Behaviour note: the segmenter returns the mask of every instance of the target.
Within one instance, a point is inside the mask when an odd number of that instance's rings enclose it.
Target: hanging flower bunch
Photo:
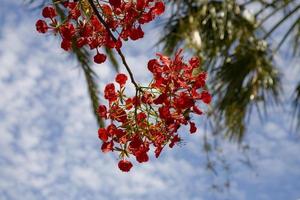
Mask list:
[[[123,172],[128,172],[133,166],[129,158],[134,156],[138,163],[148,162],[149,158],[149,150],[153,148],[157,158],[166,145],[171,148],[182,140],[178,132],[180,127],[188,125],[191,135],[197,131],[196,124],[192,120],[192,115],[202,115],[200,104],[210,104],[211,96],[206,89],[206,82],[207,74],[203,72],[195,73],[201,64],[199,58],[193,57],[186,62],[182,55],[182,50],[178,50],[173,59],[158,53],[156,59],[150,59],[147,67],[153,77],[151,82],[146,86],[142,86],[136,83],[132,72],[121,50],[122,43],[128,39],[137,40],[144,37],[142,25],[151,21],[164,12],[165,8],[164,3],[159,0],[110,0],[105,2],[94,0],[82,0],[80,1],[58,1],[56,6],[62,6],[68,14],[66,19],[60,23],[57,19],[57,12],[54,6],[48,6],[43,9],[42,14],[45,20],[37,20],[36,25],[37,31],[41,33],[51,32],[60,35],[62,39],[61,46],[66,51],[71,50],[74,44],[79,48],[86,46],[95,51],[94,62],[99,64],[105,62],[107,56],[99,51],[101,47],[114,48],[121,58],[124,65],[130,76],[123,74],[116,74],[115,83],[107,84],[104,91],[104,98],[109,102],[105,105],[101,103],[98,109],[99,116],[107,122],[108,126],[99,128],[98,133],[99,138],[102,142],[101,148],[102,152],[118,152],[120,160],[118,166]],[[129,97],[126,93],[126,89],[129,79],[135,87],[135,95]]]

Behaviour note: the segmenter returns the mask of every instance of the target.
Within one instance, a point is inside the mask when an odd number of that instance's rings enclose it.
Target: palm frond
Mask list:
[[[211,115],[214,120],[215,127],[222,126],[228,136],[233,139],[242,140],[247,128],[245,121],[249,114],[253,106],[260,108],[262,105],[265,110],[268,101],[278,102],[278,96],[280,89],[280,76],[274,62],[271,47],[266,40],[260,39],[266,34],[263,27],[258,27],[259,22],[256,16],[251,14],[244,5],[233,0],[215,1],[206,1],[202,2],[194,0],[188,1],[178,0],[173,3],[170,3],[174,10],[173,17],[165,26],[165,34],[160,41],[163,45],[166,53],[173,53],[178,47],[193,46],[189,41],[192,41],[193,35],[189,34],[194,30],[199,31],[202,41],[202,50],[200,55],[203,59],[203,68],[209,72],[210,88],[214,95],[215,99]],[[282,0],[275,0],[269,3],[258,1],[267,9],[274,9],[278,7],[282,4]],[[279,25],[270,29],[268,35],[270,35],[288,17],[279,20]],[[287,7],[288,3],[284,3],[283,7]],[[195,51],[198,48],[194,46]]]
[[[293,115],[294,113],[294,117],[296,120],[296,128],[300,129],[300,81],[295,89],[293,103],[294,112]]]

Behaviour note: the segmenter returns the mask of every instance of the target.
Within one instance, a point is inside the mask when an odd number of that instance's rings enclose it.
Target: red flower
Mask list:
[[[128,138],[126,135],[126,132],[124,130],[118,129],[117,129],[116,133],[117,141],[121,144],[125,144],[127,142]]]
[[[191,68],[195,68],[199,67],[200,63],[200,61],[199,57],[193,57],[189,60],[189,64],[193,67]]]
[[[120,162],[119,160],[118,166],[121,171],[125,172],[129,172],[132,167],[133,166],[131,162],[126,160],[121,160]]]
[[[149,158],[146,152],[142,151],[140,152],[138,152],[136,156],[136,160],[140,163],[146,162],[150,159]]]
[[[110,110],[110,118],[119,122],[125,123],[127,119],[127,115],[125,111],[125,110],[120,107],[116,105],[113,105]]]
[[[195,104],[193,107],[193,112],[199,115],[202,115],[203,113]]]
[[[106,4],[102,4],[101,7],[102,10],[105,16],[111,16],[112,14],[112,10],[110,6]]]
[[[92,30],[93,27],[95,31],[96,30],[102,31],[103,30],[103,26],[99,21],[95,15],[93,15],[90,20],[91,26],[91,27],[88,26],[87,28],[89,28],[85,31],[92,31]],[[91,30],[90,30],[88,29],[92,29]]]
[[[48,18],[52,18],[56,16],[56,12],[54,8],[49,6],[47,7],[45,7],[42,12],[43,17]]]
[[[196,132],[197,130],[197,129],[194,122],[190,122],[190,133],[192,134]]]
[[[65,51],[69,51],[70,50],[72,45],[71,42],[72,41],[66,40],[62,40],[61,44],[61,48],[65,50]]]
[[[76,32],[75,31],[74,25],[71,23],[67,22],[67,23],[62,26],[61,26],[59,30],[63,38],[64,39],[71,40],[73,36],[74,36]]]
[[[157,110],[159,111],[159,115],[161,118],[166,120],[170,118],[171,117],[171,113],[170,112],[169,107],[165,106],[161,107]]]
[[[194,104],[194,100],[187,94],[183,92],[181,93],[180,93],[179,97],[174,100],[176,102],[174,102],[176,106],[176,108],[181,109],[186,109],[192,107]]]
[[[153,10],[152,9],[152,13],[155,15],[159,15],[162,14],[165,10],[165,6],[163,2],[156,2],[156,3]]]
[[[64,2],[64,5],[69,8],[72,9],[74,9],[76,7],[77,3],[78,2]]]
[[[116,101],[118,96],[117,95],[116,90],[115,92],[115,87],[113,83],[109,83],[111,84],[106,85],[104,93],[105,100],[106,99],[110,100],[108,101],[111,102]]]
[[[46,33],[48,31],[48,27],[47,23],[43,20],[38,20],[36,23],[36,30],[40,33]]]
[[[143,142],[139,136],[137,135],[135,135],[131,140],[131,142],[129,144],[129,148],[131,151],[135,151],[140,148]]]
[[[122,42],[120,38],[115,42],[115,47],[116,49],[120,49],[122,46]]]
[[[204,103],[209,104],[210,103],[212,98],[210,94],[206,91],[203,91],[201,94],[201,98]]]
[[[207,77],[207,73],[205,72],[200,73],[196,78],[196,81],[194,85],[194,87],[195,89],[202,88],[205,86],[205,82]]]
[[[160,69],[160,65],[158,61],[156,60],[158,59],[151,59],[148,63],[148,70],[153,73],[158,73],[163,71]]]
[[[128,98],[127,100],[126,98],[125,105],[127,110],[131,110],[129,109],[133,108],[133,102],[132,98]]]
[[[153,101],[152,94],[148,92],[145,92],[142,97],[141,101],[146,104],[150,104],[154,102]]]
[[[174,148],[172,147],[177,143],[181,141],[180,137],[177,135],[175,135],[171,141],[171,143],[169,145],[170,148]]]
[[[121,0],[109,0],[109,2],[112,6],[117,8],[121,6]]]
[[[100,64],[104,62],[105,62],[106,58],[107,58],[105,54],[99,53],[97,53],[94,57],[94,61],[95,63]]]
[[[145,6],[145,0],[137,0],[136,7],[138,10],[143,10]]]
[[[135,95],[132,99],[132,104],[133,102],[134,107],[139,107],[141,104],[141,99],[136,96]]]
[[[107,109],[105,105],[99,105],[99,106],[97,111],[100,117],[106,118],[107,116]]]
[[[143,13],[138,21],[140,24],[144,24],[149,22],[153,20],[154,18],[154,17],[151,12],[150,10],[148,13]]]
[[[125,74],[120,73],[116,76],[115,80],[118,84],[119,82],[120,87],[123,87],[125,85],[128,78],[127,77]]]
[[[86,38],[82,37],[79,37],[76,42],[77,47],[80,48],[87,44],[87,42]]]
[[[137,114],[137,118],[136,116],[138,122],[141,122],[147,118],[147,115],[143,112],[141,112]]]
[[[159,104],[166,103],[167,102],[167,98],[168,98],[167,94],[163,93],[162,94],[152,102],[154,102],[154,104]]]
[[[164,147],[158,146],[155,150],[155,157],[158,158],[159,157],[161,152],[163,148]]]
[[[113,136],[117,134],[118,132],[118,130],[114,124],[111,124],[107,127],[108,135],[112,137]]]
[[[98,133],[98,135],[99,139],[103,141],[104,142],[106,142],[108,139],[108,134],[106,129],[104,128],[99,128]]]
[[[132,40],[137,40],[144,37],[144,33],[142,29],[141,30],[141,26],[139,26],[139,27],[135,29],[131,29],[130,34],[131,35],[129,35]]]
[[[167,56],[160,54],[162,53],[157,53],[156,55],[158,56],[160,61],[165,65],[169,66],[171,63],[171,59]],[[177,57],[181,55],[178,53],[176,53],[176,58],[177,56],[176,60],[177,59],[179,58]],[[179,51],[181,51],[180,49]]]
[[[70,13],[70,17],[75,20],[77,20],[81,15],[81,11],[77,8],[75,8],[71,10]]]
[[[108,151],[113,151],[113,144],[114,146],[113,141],[109,142],[104,142],[101,147],[102,152],[105,153],[110,152]]]

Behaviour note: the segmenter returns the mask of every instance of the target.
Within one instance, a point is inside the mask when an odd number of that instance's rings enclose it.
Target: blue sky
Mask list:
[[[206,156],[202,149],[203,143],[204,129],[200,127],[199,131],[193,136],[185,135],[185,145],[163,152],[159,159],[151,158],[150,162],[140,165],[135,164],[130,173],[121,173],[117,168],[117,156],[112,154],[102,154],[99,150],[100,143],[97,138],[97,126],[90,110],[90,106],[83,74],[72,59],[59,47],[59,42],[52,36],[46,37],[36,33],[34,25],[39,13],[30,11],[16,0],[2,0],[0,10],[0,118],[0,200],[71,199],[119,199],[124,200],[131,199],[183,199],[200,200],[204,199],[257,200],[280,200],[284,199],[295,200],[300,198],[300,141],[299,134],[290,132],[290,109],[286,107],[275,107],[269,111],[269,117],[262,122],[253,114],[246,141],[251,147],[245,154],[235,143],[221,142],[219,153],[212,154],[210,158],[217,162],[218,176],[205,169]],[[139,80],[147,79],[148,75],[144,72],[146,62],[157,50],[148,45],[154,43],[159,31],[151,30],[143,41],[128,45],[126,52],[128,60]],[[284,88],[287,93],[287,100],[295,82],[299,77],[300,59],[288,60],[279,55],[277,61],[282,66],[295,66],[285,71]],[[94,66],[100,77],[99,84],[101,88],[114,76],[114,72],[106,64]],[[223,192],[216,192],[210,188],[214,184],[222,185],[228,178],[230,182],[230,189]],[[223,158],[231,166],[228,172],[221,167]],[[252,168],[243,164],[247,157],[251,160]]]

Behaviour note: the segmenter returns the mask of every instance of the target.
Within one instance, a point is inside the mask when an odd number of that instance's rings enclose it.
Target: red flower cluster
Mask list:
[[[99,52],[98,49],[103,46],[109,48],[121,48],[122,44],[122,40],[125,41],[129,39],[134,40],[141,39],[144,35],[141,25],[150,22],[157,16],[163,13],[165,8],[163,2],[159,0],[138,0],[134,1],[114,0],[109,0],[108,3],[103,2],[95,4],[99,13],[111,31],[118,34],[116,42],[114,40],[102,23],[101,24],[93,11],[87,0],[82,0],[78,1],[59,1],[56,6],[57,6],[64,10],[67,14],[66,20],[59,22],[56,17],[57,15],[54,7],[48,6],[43,9],[42,13],[43,17],[48,19],[48,23],[44,20],[39,19],[36,23],[36,28],[38,32],[45,33],[51,29],[55,34],[59,33],[62,38],[61,48],[67,51],[71,49],[73,44],[80,48],[86,45],[91,49],[96,49],[97,53],[94,57],[94,62],[99,64],[105,62],[107,56]]]
[[[111,122],[106,128],[99,128],[98,133],[99,139],[103,142],[101,148],[104,153],[118,150],[120,157],[118,167],[125,172],[129,172],[133,165],[126,157],[134,156],[138,163],[148,162],[149,158],[148,151],[153,147],[157,158],[166,145],[172,148],[181,141],[178,131],[180,127],[188,125],[191,133],[195,133],[197,129],[195,124],[191,119],[191,114],[202,115],[203,113],[198,105],[201,101],[208,105],[211,100],[210,94],[204,89],[206,84],[206,72],[197,73],[195,69],[199,67],[201,61],[195,57],[190,59],[188,63],[183,62],[182,49],[177,52],[174,59],[158,54],[158,59],[153,59],[148,62],[148,69],[153,75],[153,79],[147,87],[141,87],[135,82],[132,74],[121,52],[122,41],[137,40],[144,36],[142,25],[151,21],[165,11],[163,0],[109,0],[105,1],[75,0],[64,0],[56,2],[55,7],[68,16],[61,22],[57,20],[57,13],[54,7],[48,6],[43,9],[42,14],[45,19],[36,21],[36,28],[38,32],[43,33],[50,31],[62,37],[61,48],[67,51],[72,49],[75,45],[79,48],[86,46],[97,51],[93,61],[99,64],[105,62],[107,56],[99,51],[100,47],[115,48],[121,57],[126,68],[136,89],[136,96],[130,97],[125,94],[125,87],[128,77],[124,74],[118,74],[115,79],[119,86],[117,90],[115,84],[111,83],[105,86],[104,96],[108,103],[108,107],[100,105],[97,111],[100,117]]]
[[[100,117],[106,119],[110,119],[110,124],[105,128],[100,128],[98,132],[99,138],[103,143],[101,148],[103,152],[119,151],[121,160],[118,165],[121,170],[126,172],[130,170],[132,166],[131,162],[124,158],[133,155],[140,164],[149,160],[148,153],[152,145],[155,149],[155,156],[158,158],[163,148],[167,145],[171,148],[176,144],[182,140],[177,132],[182,125],[189,125],[190,129],[190,133],[195,133],[197,129],[194,122],[191,119],[191,114],[201,115],[203,113],[196,104],[202,102],[208,104],[211,100],[211,95],[204,89],[206,80],[206,73],[203,72],[196,74],[195,69],[199,67],[200,63],[199,59],[195,57],[190,59],[188,63],[184,63],[181,50],[176,53],[174,60],[172,60],[168,57],[158,54],[159,59],[150,60],[148,64],[148,69],[153,73],[153,80],[148,87],[139,87],[137,90],[137,95],[133,97],[129,97],[125,95],[125,85],[127,80],[127,76],[119,73],[116,77],[116,81],[120,86],[118,91],[113,83],[106,85],[104,94],[109,103],[108,108],[104,105],[100,105],[98,111]]]

